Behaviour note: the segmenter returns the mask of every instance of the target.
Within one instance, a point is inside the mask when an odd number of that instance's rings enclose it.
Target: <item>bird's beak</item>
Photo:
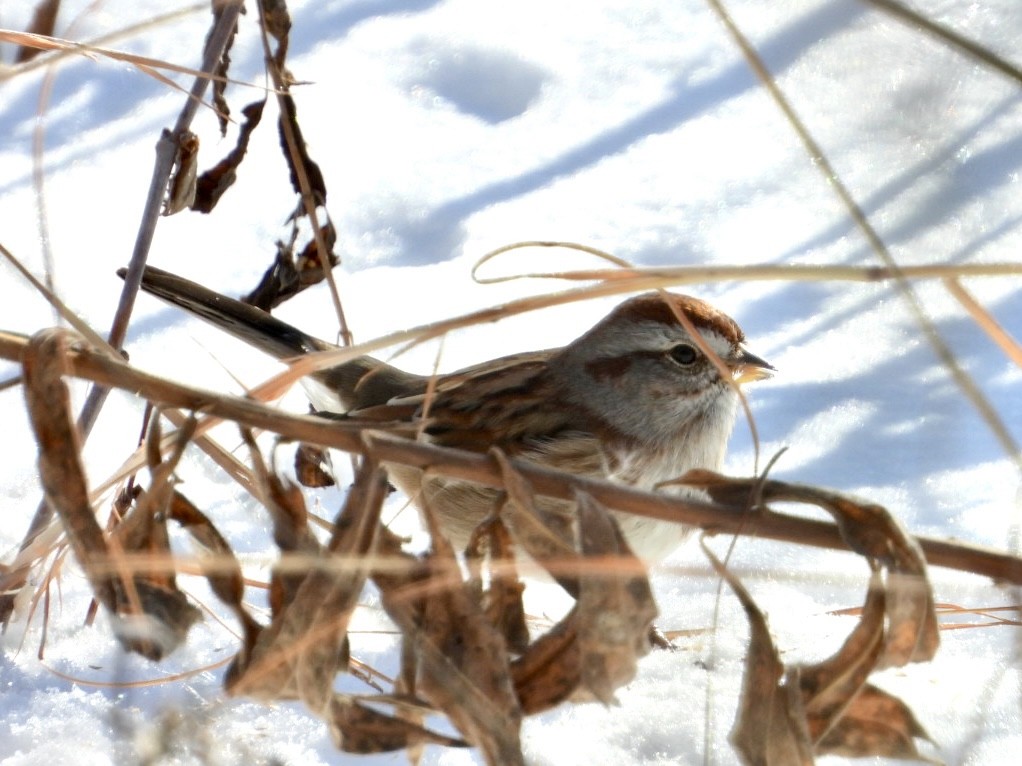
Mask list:
[[[772,377],[775,368],[763,359],[741,348],[729,365],[732,369],[735,377],[735,382],[740,385],[746,383],[758,381]]]

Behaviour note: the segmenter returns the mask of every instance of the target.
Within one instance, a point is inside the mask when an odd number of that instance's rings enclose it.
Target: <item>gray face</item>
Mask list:
[[[651,445],[672,446],[680,440],[696,451],[721,452],[733,425],[738,395],[683,327],[649,320],[617,316],[599,325],[562,351],[564,376],[560,379],[571,400],[600,414],[607,423],[629,437]],[[710,327],[699,330],[702,341],[726,363],[735,358],[740,349]]]

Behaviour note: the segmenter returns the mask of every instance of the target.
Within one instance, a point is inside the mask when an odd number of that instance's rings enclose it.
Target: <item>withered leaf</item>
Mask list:
[[[332,475],[332,470],[329,452],[324,448],[309,444],[300,444],[295,452],[294,466],[297,479],[304,487],[317,488],[335,486],[335,481]]]
[[[882,756],[925,760],[916,749],[915,739],[928,737],[904,702],[866,683],[869,676],[878,666],[884,645],[885,587],[879,572],[875,569],[859,623],[836,654],[819,664],[784,669],[774,647],[761,612],[740,582],[703,546],[716,571],[726,580],[746,610],[752,633],[739,714],[731,734],[732,742],[747,764],[812,763],[814,754],[837,754],[856,757]]]
[[[195,198],[199,139],[193,132],[186,131],[176,136],[165,131],[165,137],[175,142],[176,149],[173,170],[168,183],[168,192],[164,203],[163,216],[169,216],[175,214],[190,206]]]
[[[919,751],[915,742],[920,739],[932,742],[929,736],[903,701],[872,685],[865,685],[834,725],[817,744],[817,752],[851,757],[883,757],[916,760],[931,763],[939,763],[924,756]]]
[[[117,582],[119,612],[111,617],[112,630],[123,646],[151,660],[159,660],[168,655],[183,642],[189,629],[202,615],[180,590],[168,588],[141,578],[135,578],[130,586],[135,592],[130,594]],[[136,594],[141,608],[140,612],[136,611],[133,604]]]
[[[81,461],[79,436],[71,418],[69,393],[63,379],[68,335],[62,330],[44,330],[31,339],[23,357],[24,389],[28,411],[39,449],[39,475],[47,501],[60,517],[78,562],[83,569],[98,600],[111,611],[116,610],[116,598],[111,574],[104,568],[109,559],[107,544],[89,501],[85,470]]]
[[[242,111],[245,119],[241,125],[235,147],[215,165],[201,174],[197,179],[194,199],[191,205],[192,209],[202,213],[210,213],[225,192],[236,182],[237,170],[246,155],[251,135],[260,122],[265,104],[265,99],[247,105]]]
[[[382,501],[386,493],[386,476],[375,462],[365,459],[335,525],[334,534],[322,557],[310,557],[305,575],[294,575],[292,596],[274,611],[272,624],[260,632],[250,653],[236,658],[228,677],[228,692],[261,698],[299,697],[314,713],[323,714],[331,700],[334,679],[346,654],[347,626],[371,564]]]
[[[344,752],[363,754],[389,752],[432,744],[450,747],[467,747],[467,742],[431,731],[408,720],[387,715],[360,703],[335,695],[331,702],[327,719],[335,746]]]
[[[875,669],[883,647],[885,600],[883,582],[878,572],[874,572],[859,621],[840,649],[831,657],[817,664],[797,668],[797,683],[802,691],[809,734],[814,744],[840,717],[849,703],[864,686],[868,677]]]
[[[256,287],[249,293],[240,298],[243,302],[267,312],[284,302],[287,298],[296,294],[301,290],[300,277],[290,252],[283,243],[277,243],[277,254],[273,264],[264,273]]]
[[[215,595],[229,607],[237,616],[245,634],[244,651],[249,651],[254,642],[260,626],[243,606],[244,580],[240,564],[230,546],[210,520],[182,494],[175,490],[168,510],[169,517],[185,529],[196,543],[201,547],[206,564],[204,574]]]
[[[297,256],[295,262],[299,277],[300,289],[319,283],[325,276],[325,264],[335,265],[340,261],[333,251],[337,237],[335,228],[330,218],[326,215],[326,220],[319,228],[320,237],[312,236],[302,250]],[[323,258],[319,248],[319,241],[321,237],[326,249],[327,258]]]
[[[225,94],[231,61],[230,54],[238,29],[237,21],[233,26],[213,73],[217,77],[212,80],[213,94],[213,103],[217,113],[221,136],[225,136],[230,113],[230,109],[225,98]],[[213,10],[214,20],[207,35],[206,44],[208,46],[214,30],[218,27],[220,18],[226,7],[226,3],[213,3]]]
[[[299,255],[295,256],[293,250],[294,242],[277,244],[277,253],[273,264],[264,273],[256,287],[249,293],[241,298],[242,301],[268,312],[303,290],[322,281],[326,274],[317,241],[314,236]],[[320,228],[328,253],[328,260],[331,266],[336,265],[340,259],[331,251],[336,241],[336,233],[329,219]],[[297,223],[293,223],[292,239],[298,236]]]
[[[109,611],[115,633],[124,647],[152,659],[160,659],[178,646],[200,613],[174,585],[172,576],[150,578],[146,573],[133,574],[123,579],[116,573],[131,569],[125,564],[116,566],[113,550],[96,519],[89,498],[86,475],[81,460],[78,433],[72,420],[68,390],[62,379],[66,364],[68,334],[61,330],[46,330],[32,337],[23,357],[24,387],[29,414],[39,447],[39,472],[46,498],[60,517],[76,557],[86,574],[97,600]],[[164,531],[153,525],[140,524],[133,540],[143,549],[165,555],[169,552]]]
[[[770,635],[765,618],[744,586],[713,554],[703,542],[703,549],[717,573],[726,581],[742,605],[750,624],[750,640],[738,713],[729,738],[745,764],[760,766],[808,765],[814,763],[811,745],[797,688],[781,686],[784,669]]]
[[[629,549],[616,522],[609,512],[589,495],[579,492],[576,496],[582,553],[587,562],[602,560],[606,562],[605,570],[582,575],[577,610],[579,648],[581,655],[583,686],[605,705],[614,702],[614,690],[634,679],[638,660],[650,651],[649,636],[653,621],[658,613],[644,567]]]
[[[524,764],[519,737],[522,714],[512,685],[506,646],[501,636],[487,618],[480,603],[472,598],[472,591],[460,579],[441,582],[438,592],[426,598],[423,610],[423,624],[413,639],[421,661],[416,686],[417,693],[443,711],[468,741],[480,748],[489,764]],[[446,539],[428,505],[424,505],[424,514],[432,541],[432,561],[440,563],[439,571],[458,572],[458,566],[453,549]]]
[[[577,598],[579,591],[576,563],[579,557],[573,516],[570,512],[570,504],[560,503],[556,509],[545,507],[539,503],[530,485],[512,465],[505,454],[496,447],[489,451],[500,468],[507,501],[501,510],[501,517],[516,542],[530,557],[543,566],[568,593]]]
[[[488,764],[523,764],[519,736],[521,713],[511,680],[506,647],[500,635],[486,617],[480,604],[473,596],[473,589],[462,581],[454,553],[428,508],[424,505],[424,515],[433,543],[433,552],[407,573],[374,573],[374,580],[380,588],[384,607],[401,631],[412,655],[410,662],[416,673],[413,683],[416,694],[447,715],[468,742],[479,748]]]
[[[276,66],[282,71],[284,70],[289,41],[289,34],[291,27],[291,18],[285,0],[260,0],[259,7],[261,21],[266,31],[277,43],[277,48],[273,56],[273,60]]]
[[[518,575],[513,542],[507,529],[498,517],[494,517],[475,529],[466,553],[475,582],[487,581],[488,587],[478,593],[487,617],[502,635],[510,651],[518,655],[525,651],[529,642],[529,634],[522,597],[525,587]],[[478,571],[477,559],[485,558],[489,570],[485,579]]]
[[[278,100],[281,110],[278,124],[281,149],[290,172],[290,181],[296,194],[303,195],[302,186],[299,179],[303,177],[307,180],[309,192],[312,196],[314,205],[325,205],[327,200],[327,191],[324,177],[318,165],[309,155],[297,118],[297,107],[292,96],[284,93]],[[294,137],[294,147],[290,146],[287,138],[288,132]]]
[[[877,667],[899,667],[911,662],[928,661],[934,657],[939,647],[940,640],[932,589],[925,571],[892,571],[886,576],[887,606],[886,616],[888,624],[883,654]]]
[[[886,595],[887,625],[880,667],[901,666],[909,662],[927,661],[934,656],[939,646],[939,635],[931,586],[928,579],[925,559],[920,546],[885,508],[875,504],[857,501],[834,492],[799,484],[755,479],[734,479],[708,471],[691,471],[683,478],[686,484],[703,488],[716,500],[733,504],[756,493],[766,502],[795,502],[815,505],[831,514],[850,549],[887,568]]]
[[[522,656],[515,660],[511,666],[512,677],[522,710],[527,715],[532,715],[552,708],[571,698],[582,682],[582,666],[578,640],[578,619],[576,607],[564,618],[530,645]]]

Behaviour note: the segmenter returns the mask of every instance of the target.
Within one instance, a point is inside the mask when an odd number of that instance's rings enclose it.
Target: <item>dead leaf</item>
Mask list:
[[[501,470],[503,485],[507,500],[501,510],[501,516],[518,545],[534,560],[545,567],[550,574],[570,594],[577,598],[579,591],[578,579],[575,575],[578,569],[574,564],[579,558],[575,516],[566,510],[559,513],[541,508],[531,486],[511,464],[506,455],[500,449],[492,448],[489,453],[496,461]],[[561,503],[567,510],[571,506]]]
[[[921,739],[932,742],[927,733],[904,702],[872,685],[866,685],[851,702],[841,717],[817,745],[817,752],[848,757],[880,757],[913,760],[929,763],[940,763],[921,754],[916,745],[916,740]]]
[[[462,740],[439,734],[402,718],[389,716],[358,702],[336,695],[331,703],[327,719],[334,745],[343,752],[362,754],[389,752],[431,744],[452,747],[468,747],[467,743]]]
[[[615,703],[614,690],[634,679],[639,659],[650,651],[649,636],[657,610],[644,566],[628,547],[614,519],[609,512],[589,495],[576,493],[582,554],[588,560],[603,560],[608,563],[605,571],[582,576],[578,603],[578,637],[582,666],[582,685],[604,704]]]
[[[917,750],[915,739],[930,739],[903,702],[869,684],[866,679],[878,668],[884,645],[885,583],[875,569],[858,624],[835,655],[817,664],[785,668],[779,658],[762,615],[749,593],[704,544],[704,550],[715,568],[742,603],[750,623],[751,636],[739,712],[730,739],[747,764],[812,764],[815,755],[834,754],[855,757],[893,757],[927,761]]]
[[[230,113],[230,109],[225,97],[231,59],[230,54],[238,29],[238,25],[236,21],[213,71],[215,76],[212,82],[214,107],[216,111],[222,137],[226,135],[227,126]],[[218,29],[220,18],[228,4],[221,2],[215,2],[212,9],[214,17],[206,39],[207,47],[214,30]]]
[[[683,483],[704,489],[718,502],[734,504],[758,495],[764,502],[794,502],[815,505],[831,514],[850,549],[887,569],[885,593],[887,627],[885,632],[883,651],[877,667],[901,666],[911,662],[929,661],[939,648],[939,635],[933,598],[924,555],[920,546],[885,508],[875,504],[857,501],[834,492],[799,484],[755,479],[733,479],[713,472],[700,470],[690,472],[683,477]],[[759,508],[760,513],[772,513],[767,508]]]
[[[334,486],[336,482],[333,477],[329,451],[324,448],[309,444],[300,444],[296,450],[294,464],[296,477],[303,486],[311,488],[320,488]]]
[[[195,198],[199,139],[193,132],[186,131],[175,137],[165,130],[165,135],[175,141],[176,147],[174,166],[168,185],[168,192],[164,203],[163,216],[173,215],[191,206]]]
[[[68,334],[62,330],[46,330],[32,337],[23,357],[26,402],[39,448],[39,473],[46,497],[61,519],[75,555],[86,575],[97,599],[109,611],[114,632],[125,648],[155,660],[167,655],[177,647],[200,614],[174,585],[172,577],[136,573],[124,562],[121,548],[116,539],[107,539],[97,521],[89,499],[86,475],[81,461],[79,437],[71,415],[69,394],[62,377],[66,370]],[[142,548],[170,558],[165,531],[154,525],[140,524],[137,539]]]
[[[703,549],[717,573],[725,580],[741,603],[749,621],[751,634],[738,713],[730,735],[730,740],[746,764],[762,766],[812,765],[814,760],[800,697],[795,689],[781,685],[784,669],[770,635],[765,618],[744,586],[713,554],[703,541]]]
[[[308,180],[309,191],[312,195],[313,204],[317,206],[325,205],[327,201],[327,191],[324,177],[318,165],[310,156],[297,118],[297,107],[292,96],[286,93],[279,98],[281,110],[278,124],[281,150],[288,165],[290,173],[290,180],[295,193],[301,196],[303,192],[299,177],[299,173]],[[289,146],[286,136],[285,122],[294,139],[294,150]]]
[[[817,743],[840,718],[849,703],[865,685],[867,679],[875,669],[883,648],[884,630],[885,594],[882,580],[878,572],[874,572],[870,582],[869,590],[856,627],[846,640],[839,651],[829,658],[812,666],[801,666],[796,669],[795,676],[804,698],[804,707],[809,734],[813,743]]]
[[[478,595],[489,620],[502,635],[510,652],[520,654],[526,650],[530,639],[522,598],[525,588],[517,573],[514,547],[510,534],[500,519],[495,516],[477,527],[466,550],[466,559],[473,576],[473,584],[480,587]],[[484,589],[480,588],[483,581],[489,585]],[[487,571],[483,574],[484,565]]]
[[[214,166],[200,175],[197,180],[195,194],[191,207],[195,211],[203,213],[211,212],[225,192],[236,182],[237,170],[246,155],[252,133],[260,122],[265,104],[265,99],[247,105],[242,111],[245,119],[241,126],[235,147]]]
[[[304,571],[288,576],[290,597],[275,606],[271,624],[259,632],[250,652],[239,656],[231,666],[226,683],[229,693],[265,699],[298,697],[316,714],[323,715],[332,700],[334,677],[347,666],[347,626],[371,565],[380,513],[387,486],[385,475],[374,461],[364,460],[336,522],[333,535],[326,549],[317,555],[310,551]],[[304,504],[298,510],[295,495],[282,486],[279,479],[266,477],[277,499],[292,504],[290,511],[279,516],[289,519],[304,515]]]
[[[238,618],[244,632],[243,651],[248,652],[261,628],[243,605],[244,591],[244,579],[240,564],[228,543],[209,519],[181,493],[175,490],[168,511],[169,517],[179,524],[201,548],[206,578],[215,595],[231,609]]]
[[[520,704],[525,715],[533,715],[552,708],[571,698],[582,681],[582,666],[578,638],[577,606],[564,618],[530,645],[524,654],[511,664],[512,677]]]
[[[472,598],[472,588],[462,581],[453,550],[439,529],[427,505],[423,512],[434,544],[432,554],[419,560],[406,574],[376,573],[374,579],[380,589],[384,607],[402,632],[416,677],[410,683],[416,694],[445,714],[472,745],[478,747],[489,764],[523,764],[519,735],[521,711],[512,685],[506,647],[500,635],[486,617],[480,603]]]
[[[313,235],[300,253],[294,254],[299,234],[298,220],[303,214],[292,216],[292,228],[289,242],[277,242],[277,252],[273,265],[264,273],[256,287],[240,300],[268,312],[310,286],[317,284],[325,278],[324,260],[319,251],[317,238]],[[320,233],[328,252],[326,260],[332,267],[340,262],[333,250],[336,240],[336,231],[328,216],[326,222],[320,226]]]

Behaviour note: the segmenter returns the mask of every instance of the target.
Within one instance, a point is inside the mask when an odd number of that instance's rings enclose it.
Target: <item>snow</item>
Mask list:
[[[535,279],[480,286],[470,279],[471,265],[489,249],[526,238],[578,241],[645,266],[787,264],[879,265],[875,256],[707,4],[699,2],[524,2],[337,0],[293,3],[291,61],[302,130],[328,184],[344,267],[339,284],[349,322],[361,340],[560,286]],[[747,281],[685,286],[738,319],[753,350],[780,369],[776,379],[748,388],[765,457],[786,446],[774,476],[839,489],[885,504],[913,531],[1005,548],[1016,543],[1022,503],[1018,471],[938,361],[897,291],[890,285]],[[1020,262],[1022,99],[1016,83],[862,3],[734,0],[729,9],[900,264]],[[68,563],[50,610],[45,659],[36,659],[42,616],[23,607],[2,640],[0,712],[11,734],[0,739],[4,764],[141,762],[164,735],[179,762],[400,763],[404,755],[357,758],[336,753],[323,726],[294,703],[268,707],[223,697],[218,668],[165,684],[105,686],[160,678],[223,661],[238,644],[228,630],[207,616],[177,653],[158,665],[120,653],[103,616],[92,629],[81,626],[89,593],[78,568]],[[58,292],[95,328],[106,330],[121,287],[113,272],[128,261],[161,128],[171,126],[184,97],[122,63],[72,56],[56,69],[45,113],[45,203]],[[616,707],[565,707],[527,722],[522,737],[531,763],[733,763],[726,739],[734,714],[747,636],[745,616],[692,543],[661,565],[654,579],[664,629],[707,629],[645,659]],[[1015,763],[1021,742],[1017,627],[945,631],[936,661],[885,673],[879,683],[907,700],[949,764]],[[210,216],[183,214],[160,220],[149,262],[231,292],[253,284],[268,262],[293,202],[269,122],[256,133],[237,185]],[[732,561],[765,612],[786,661],[820,659],[837,648],[853,620],[826,613],[862,603],[867,567],[851,555],[742,539]],[[183,314],[143,296],[138,302],[127,348],[140,368],[226,392],[257,384],[279,367]],[[44,272],[31,148],[47,71],[41,68],[0,85],[0,241],[37,274]],[[917,295],[947,342],[1018,440],[1022,440],[1022,376],[937,282],[919,283]],[[445,341],[441,366],[451,369],[495,355],[568,342],[605,313],[613,299],[543,311],[459,332]],[[0,392],[3,420],[0,549],[10,561],[38,501],[34,454],[18,388]],[[258,577],[271,556],[258,508],[196,451],[180,467],[188,495],[214,518]],[[1008,58],[1017,56],[1022,10],[1013,0],[968,4],[919,0],[918,10]],[[156,0],[63,3],[59,35],[87,41],[168,9]],[[135,444],[139,402],[113,395],[85,449],[91,478],[101,481]],[[109,46],[196,67],[209,14],[200,11]],[[0,329],[31,333],[54,322],[51,309],[5,264]],[[974,576],[933,569],[936,600],[977,608],[1019,603],[1017,594]],[[1016,278],[968,279],[966,285],[1010,333],[1022,337],[1022,291]],[[256,87],[228,91],[235,110],[262,95],[261,57],[250,7],[234,52],[232,75]],[[327,339],[335,332],[327,290],[317,287],[281,308],[279,316]],[[599,265],[578,254],[517,252],[484,268],[502,274]],[[393,640],[367,632],[356,641],[355,655],[386,670],[396,663]],[[749,429],[740,422],[729,450],[727,472],[745,476],[754,470]],[[207,109],[196,120],[205,167],[229,150]],[[411,370],[431,370],[438,346],[426,344],[397,360]],[[474,753],[430,748],[425,763],[473,764]],[[24,29],[33,3],[3,7],[2,26]],[[188,591],[213,604],[203,584],[187,580]],[[222,428],[218,438],[234,448],[237,434]],[[281,405],[301,412],[297,390]],[[338,499],[329,493],[321,501],[327,514]]]

